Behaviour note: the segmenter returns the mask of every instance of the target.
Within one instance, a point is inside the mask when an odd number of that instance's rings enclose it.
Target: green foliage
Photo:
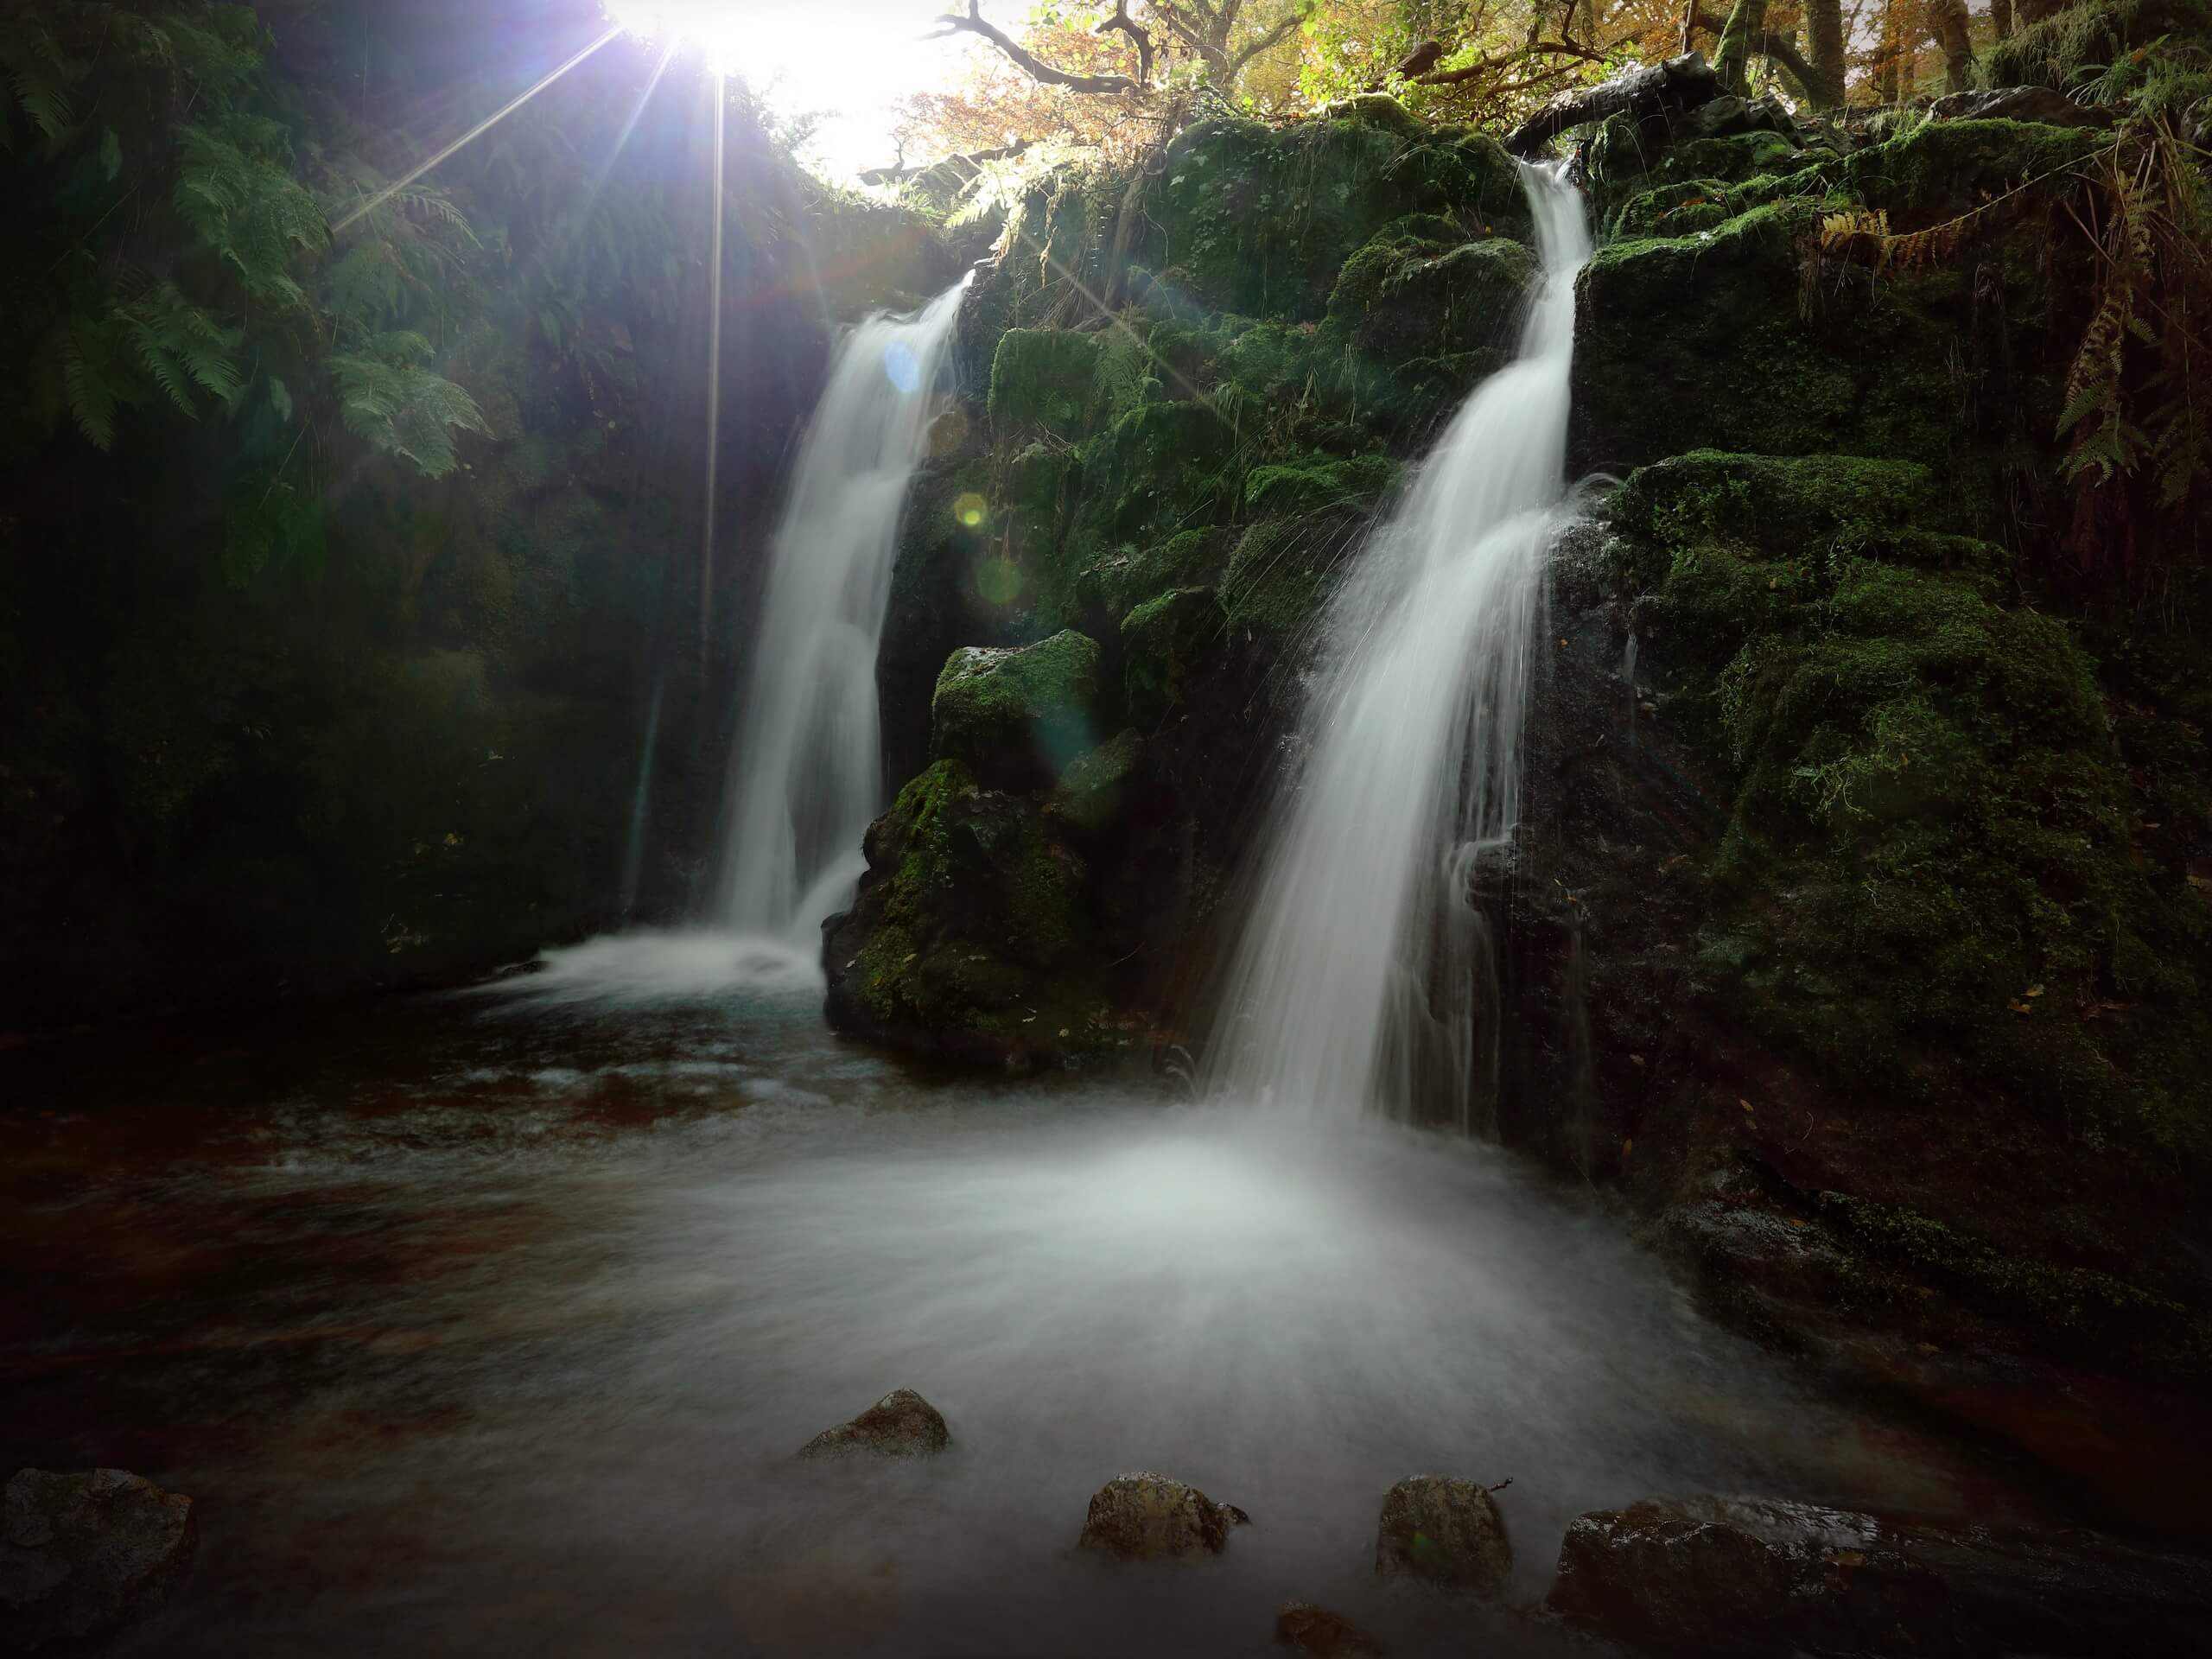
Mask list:
[[[463,389],[421,366],[432,350],[429,341],[418,335],[403,332],[374,335],[359,353],[333,357],[329,361],[346,428],[378,450],[410,461],[426,478],[442,478],[459,463],[454,434],[461,430],[490,437],[491,431],[476,404]]]

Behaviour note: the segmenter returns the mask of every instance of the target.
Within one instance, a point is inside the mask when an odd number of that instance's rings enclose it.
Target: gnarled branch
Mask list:
[[[1139,54],[1139,86],[1149,85],[1154,58],[1154,46],[1149,33],[1129,16],[1128,10],[1128,0],[1116,0],[1114,13],[1101,22],[1093,31],[1097,34],[1116,31],[1125,34],[1135,42]]]
[[[1301,19],[1294,16],[1281,21],[1234,57],[1229,67],[1229,80],[1232,85],[1252,61],[1279,47],[1297,35],[1304,25]]]
[[[958,32],[974,33],[988,41],[1010,60],[1040,84],[1062,86],[1080,93],[1113,95],[1141,93],[1144,89],[1138,82],[1122,74],[1089,74],[1071,73],[1046,63],[980,15],[980,0],[969,0],[966,13],[945,13],[937,19],[939,27],[935,38]]]

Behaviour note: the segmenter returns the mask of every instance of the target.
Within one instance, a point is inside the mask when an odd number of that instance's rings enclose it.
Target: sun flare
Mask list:
[[[787,112],[818,119],[812,150],[834,170],[849,171],[891,160],[892,105],[906,93],[931,88],[961,60],[957,49],[925,37],[930,9],[908,0],[606,0],[607,21],[625,33],[741,79]]]

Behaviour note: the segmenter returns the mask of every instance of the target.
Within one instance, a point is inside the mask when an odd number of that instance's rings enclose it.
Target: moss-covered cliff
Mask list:
[[[1518,868],[1494,903],[1509,961],[1505,1136],[1623,1194],[1740,1314],[1776,1335],[1936,1389],[1948,1363],[1998,1353],[2129,1366],[2194,1388],[2212,1372],[2212,1240],[2191,1200],[2208,1172],[2212,803],[2203,735],[2212,685],[2186,635],[2207,613],[2187,537],[2158,550],[2164,602],[2092,576],[2059,431],[2067,374],[2097,296],[2098,251],[2068,225],[2116,140],[2107,122],[1898,117],[1812,129],[1768,105],[1726,100],[1671,124],[1615,120],[1581,156],[1603,245],[1580,280],[1572,454],[1619,481],[1560,556]],[[1200,1035],[1257,804],[1295,758],[1283,748],[1320,607],[1434,424],[1508,349],[1535,267],[1508,162],[1480,137],[1420,129],[1373,102],[1281,132],[1215,121],[1185,132],[1147,190],[1128,268],[1110,254],[1121,181],[1059,178],[1026,202],[967,321],[974,375],[965,445],[923,491],[902,556],[882,679],[900,772],[925,772],[872,836],[860,902],[830,933],[832,1019],[882,1041],[994,1062],[1090,1058]],[[1080,636],[1097,675],[1077,698],[1005,705],[984,747],[963,739],[963,646],[1044,652]],[[1007,918],[1043,893],[1065,954],[1030,948]]]

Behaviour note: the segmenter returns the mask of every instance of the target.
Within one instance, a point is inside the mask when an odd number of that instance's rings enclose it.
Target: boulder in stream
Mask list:
[[[122,1470],[108,1469],[63,1473],[25,1468],[9,1480],[0,1513],[0,1649],[20,1655],[65,1650],[97,1643],[156,1608],[189,1566],[198,1539],[192,1500]]]
[[[1993,1659],[1999,1654],[2129,1655],[2134,1659],[2212,1652],[2212,1562],[2136,1548],[2083,1533],[2029,1534],[1947,1529],[1792,1503],[1703,1498],[1584,1514],[1567,1531],[1549,1607],[1573,1623],[1623,1642],[1669,1652],[1751,1656],[1812,1651],[1915,1655],[1916,1659]]]
[[[1441,1586],[1493,1597],[1502,1592],[1511,1569],[1512,1554],[1502,1515],[1489,1490],[1471,1480],[1426,1475],[1401,1481],[1386,1495],[1381,1511],[1375,1561],[1378,1575],[1409,1575]]]
[[[797,1454],[804,1459],[861,1454],[887,1458],[919,1458],[944,1451],[950,1441],[944,1418],[923,1396],[910,1389],[899,1388],[854,1419],[816,1435]]]
[[[1221,1553],[1234,1526],[1249,1523],[1249,1516],[1233,1505],[1217,1503],[1188,1484],[1154,1473],[1140,1472],[1120,1476],[1108,1482],[1090,1499],[1078,1547],[1124,1559],[1149,1560]]]
[[[1314,1659],[1382,1659],[1383,1648],[1337,1612],[1306,1602],[1287,1604],[1278,1615],[1275,1628],[1276,1640],[1296,1653]]]

